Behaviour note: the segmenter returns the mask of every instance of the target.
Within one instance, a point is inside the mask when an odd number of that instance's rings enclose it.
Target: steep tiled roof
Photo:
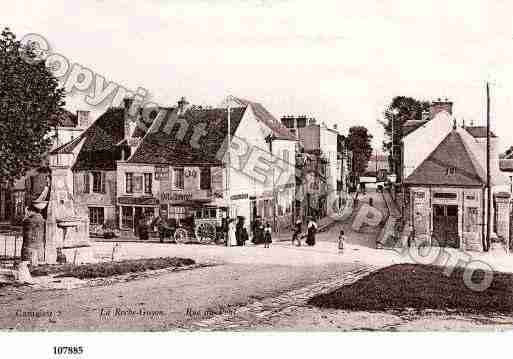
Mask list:
[[[443,185],[466,186],[481,186],[486,183],[485,174],[477,162],[476,158],[465,143],[460,134],[456,129],[449,133],[435,149],[413,172],[404,182],[408,184],[425,185]],[[454,174],[448,174],[448,169],[454,169]]]
[[[475,138],[486,138],[487,136],[487,127],[485,126],[466,126],[465,129],[468,132]],[[496,137],[496,136],[491,130],[490,132],[490,136],[492,137]]]
[[[166,129],[166,121],[155,123],[138,148],[128,161],[132,163],[165,164],[175,165],[208,164],[220,165],[222,163],[216,156],[219,150],[223,151],[222,146],[227,134],[227,109],[196,109],[187,111],[180,118],[186,119],[188,126],[182,137],[180,132],[182,128],[175,124],[169,133]],[[245,108],[231,108],[231,134],[234,135],[245,112]],[[205,133],[199,139],[199,146],[195,146],[193,135],[196,128],[200,128],[205,125],[204,129]],[[173,110],[172,115],[176,119],[177,111]]]
[[[261,122],[265,124],[273,133],[275,138],[280,139],[295,140],[295,138],[290,131],[267,110],[262,104],[244,99],[240,98],[234,98],[233,100],[243,106],[251,106],[254,112],[256,119]]]
[[[115,170],[115,161],[120,159],[120,149],[116,146],[124,137],[124,109],[120,108],[109,108],[106,112],[99,117],[84,133],[72,141],[52,151],[52,154],[65,153],[72,153],[75,148],[81,143],[83,143],[72,170],[91,170],[95,169],[102,170]]]

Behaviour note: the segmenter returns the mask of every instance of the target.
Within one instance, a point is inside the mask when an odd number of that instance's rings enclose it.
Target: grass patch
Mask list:
[[[513,274],[493,272],[493,279],[489,288],[480,292],[468,289],[463,280],[464,269],[456,267],[450,277],[445,275],[443,267],[424,265],[401,264],[388,267],[375,272],[350,285],[344,286],[332,292],[311,298],[308,303],[317,307],[359,311],[403,311],[409,308],[420,310],[445,310],[454,312],[479,314],[506,313],[513,313]],[[484,277],[485,273],[481,270],[475,270],[472,276],[472,282],[479,283]]]
[[[142,272],[148,270],[154,270],[175,267],[189,266],[195,264],[194,260],[186,258],[170,257],[164,257],[160,258],[138,259],[130,260],[126,260],[115,262],[107,262],[77,265],[70,264],[54,265],[41,265],[30,269],[32,276],[44,276],[52,274],[59,274],[55,277],[73,277],[81,279],[102,278],[129,273]]]

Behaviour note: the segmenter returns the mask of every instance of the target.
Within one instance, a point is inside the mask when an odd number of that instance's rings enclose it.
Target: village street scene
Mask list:
[[[88,6],[81,15],[95,20],[85,31],[46,20],[31,24],[13,14],[3,20],[0,44],[0,329],[4,331],[258,331],[262,330],[405,331],[513,330],[513,144],[509,79],[496,79],[496,73],[469,75],[481,60],[496,70],[512,54],[491,60],[479,57],[460,72],[442,66],[459,65],[460,57],[446,54],[445,46],[470,52],[476,48],[457,47],[466,36],[464,23],[454,39],[446,39],[444,18],[435,17],[440,33],[427,49],[391,44],[392,51],[407,51],[409,58],[394,65],[390,54],[374,53],[374,40],[363,40],[346,51],[338,47],[350,33],[339,35],[299,34],[292,4],[207,7],[191,13],[188,4],[147,4],[112,28],[110,15],[127,10],[107,2]],[[259,30],[244,38],[240,21],[258,24],[264,19],[288,36],[284,43],[272,30]],[[151,20],[160,11],[177,24],[150,23],[133,32],[132,23]],[[239,19],[217,29],[215,19],[225,19],[225,11]],[[383,55],[383,64],[367,67],[366,50],[376,59]],[[396,36],[410,39],[408,33],[382,25]],[[274,49],[276,54],[258,55],[258,49]],[[421,19],[403,9],[410,22]],[[132,45],[115,41],[131,37]],[[166,43],[174,49],[170,53],[160,47]],[[419,27],[415,36],[428,36]],[[489,25],[479,41],[485,43]],[[413,63],[420,65],[414,72],[408,66]],[[434,57],[421,62],[427,52]],[[205,20],[205,28],[193,29]]]

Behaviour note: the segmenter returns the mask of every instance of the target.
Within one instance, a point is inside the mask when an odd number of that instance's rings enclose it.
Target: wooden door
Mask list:
[[[459,248],[458,221],[458,205],[433,205],[433,235],[440,247],[448,247]]]

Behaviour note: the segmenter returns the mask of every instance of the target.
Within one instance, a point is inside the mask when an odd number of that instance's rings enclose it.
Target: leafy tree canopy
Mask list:
[[[366,127],[362,126],[354,126],[349,129],[349,133],[347,137],[347,144],[348,148],[353,154],[353,170],[354,174],[358,176],[364,173],[367,167],[368,162],[372,154],[372,150],[371,141],[373,137],[368,131]]]
[[[13,32],[5,27],[0,36],[0,180],[12,180],[21,178],[27,171],[40,165],[53,140],[50,135],[51,131],[59,124],[58,112],[64,104],[64,90],[59,88],[57,80],[42,61],[29,61],[35,59],[34,49],[22,45]]]

